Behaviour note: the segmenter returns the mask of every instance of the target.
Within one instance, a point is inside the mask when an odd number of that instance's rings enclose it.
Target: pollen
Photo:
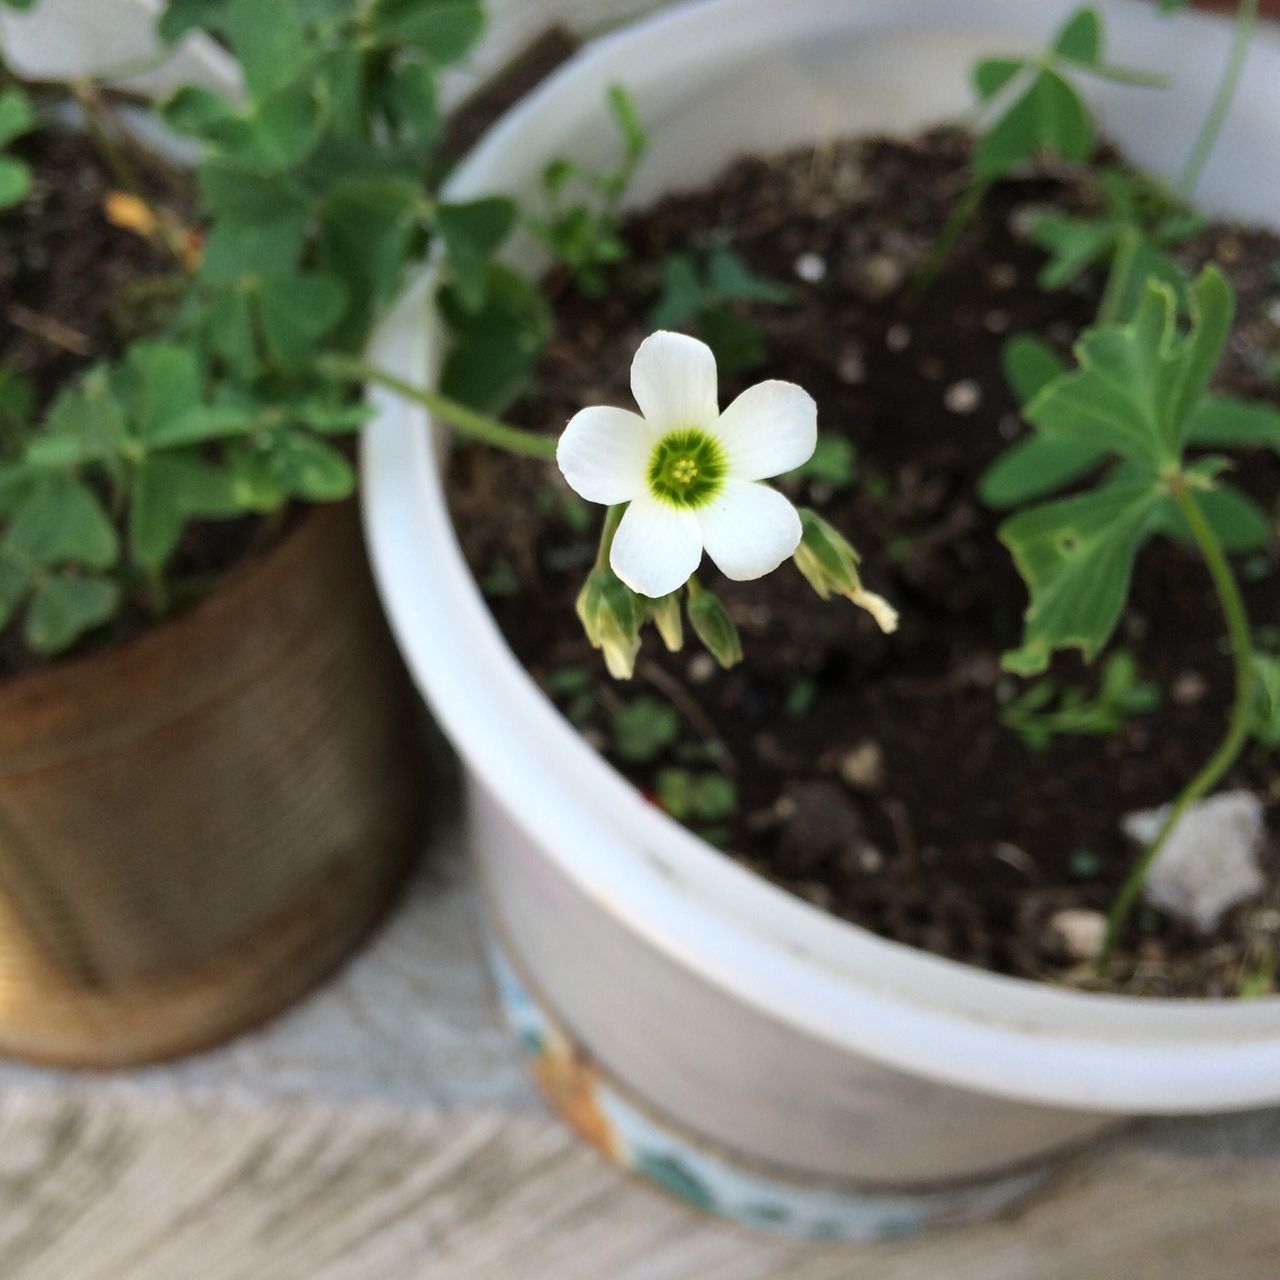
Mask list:
[[[680,458],[671,467],[671,477],[674,482],[686,485],[691,484],[696,478],[698,474],[698,466],[695,460],[691,458]]]

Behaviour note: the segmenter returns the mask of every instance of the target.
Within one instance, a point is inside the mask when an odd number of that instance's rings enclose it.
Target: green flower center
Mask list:
[[[660,440],[652,453],[647,473],[650,489],[655,497],[671,506],[694,509],[709,502],[721,491],[727,472],[727,459],[719,441],[698,428],[689,428],[669,433]]]

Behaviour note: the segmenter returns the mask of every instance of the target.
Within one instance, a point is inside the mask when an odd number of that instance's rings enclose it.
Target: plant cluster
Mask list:
[[[151,337],[92,367],[42,410],[21,377],[0,373],[0,626],[20,616],[27,646],[42,654],[61,652],[131,602],[158,616],[187,597],[196,584],[173,580],[175,556],[191,523],[253,515],[276,518],[290,502],[328,502],[350,494],[355,478],[342,438],[366,417],[346,378],[335,377],[327,362],[358,351],[410,265],[434,245],[442,263],[442,306],[455,331],[445,384],[476,401],[523,378],[547,333],[545,308],[532,285],[492,260],[518,219],[515,204],[502,198],[451,204],[432,195],[443,173],[439,75],[466,57],[484,30],[481,0],[174,0],[159,18],[159,34],[170,43],[198,29],[222,41],[239,64],[245,90],[235,101],[195,85],[182,88],[158,109],[167,128],[198,140],[199,251],[174,264],[182,276],[173,312]],[[129,178],[117,155],[122,116],[100,110],[108,91],[82,84],[41,87],[74,100],[118,181]],[[11,74],[0,98],[0,147],[41,126],[28,89]],[[20,157],[0,154],[0,206],[26,194],[32,175]],[[163,227],[139,189],[118,193],[138,229]]]

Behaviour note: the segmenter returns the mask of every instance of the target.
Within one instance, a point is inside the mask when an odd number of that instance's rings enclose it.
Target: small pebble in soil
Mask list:
[[[1002,291],[1012,289],[1017,283],[1019,277],[1016,269],[1011,263],[997,263],[990,270],[988,274],[988,283],[993,289]]]
[[[1174,680],[1170,689],[1171,700],[1178,706],[1191,707],[1200,703],[1209,691],[1208,683],[1198,672],[1189,671],[1179,674]]]
[[[838,766],[839,777],[851,788],[858,791],[876,792],[883,787],[885,779],[885,763],[883,750],[877,742],[868,738],[841,756]]]
[[[993,309],[985,314],[983,321],[984,328],[990,333],[998,334],[1006,332],[1010,323],[1010,318],[1008,312],[998,309]]]
[[[905,264],[899,259],[881,251],[855,259],[848,269],[847,278],[850,287],[857,295],[870,302],[882,302],[897,292],[901,286],[906,274]]]
[[[1206,934],[1213,931],[1224,914],[1234,906],[1255,897],[1267,887],[1259,862],[1266,834],[1263,804],[1251,791],[1222,792],[1192,806],[1178,822],[1151,869],[1143,888],[1144,902],[1190,924]],[[1140,845],[1146,846],[1155,836],[1168,811],[1167,807],[1127,814],[1121,824],[1123,832]]]
[[[1046,943],[1049,951],[1065,960],[1079,962],[1094,960],[1101,954],[1106,937],[1107,921],[1103,913],[1081,908],[1067,908],[1054,913],[1046,923]]]
[[[910,345],[911,339],[911,331],[909,326],[900,322],[890,327],[885,336],[886,345],[891,352],[900,353]]]
[[[826,260],[816,253],[812,252],[804,252],[797,256],[793,264],[793,269],[797,277],[804,282],[810,284],[817,284],[822,282],[826,277],[828,269]]]
[[[717,665],[714,659],[707,653],[696,653],[690,659],[687,666],[687,676],[691,683],[698,684],[705,684],[713,678],[717,669]]]
[[[944,397],[944,405],[952,414],[967,415],[975,412],[981,403],[982,395],[980,386],[975,380],[965,379],[952,384],[946,391]]]
[[[997,429],[1003,439],[1011,441],[1017,438],[1022,432],[1021,420],[1017,416],[1007,413],[1000,418]]]
[[[836,368],[838,379],[847,385],[858,385],[866,380],[865,352],[859,343],[848,343],[841,349]]]

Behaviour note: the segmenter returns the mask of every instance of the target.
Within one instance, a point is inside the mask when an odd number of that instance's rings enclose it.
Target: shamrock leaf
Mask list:
[[[129,542],[134,559],[145,568],[159,568],[173,552],[187,523],[194,518],[224,518],[240,513],[231,484],[225,473],[203,462],[193,453],[180,453],[176,451],[150,455],[138,467],[135,473],[133,499],[129,516]]]
[[[1026,418],[1047,437],[1118,453],[1144,462],[1157,472],[1177,464],[1186,438],[1190,416],[1201,398],[1226,341],[1234,308],[1230,288],[1216,268],[1208,267],[1194,287],[1191,330],[1185,337],[1178,332],[1176,299],[1169,286],[1152,281],[1132,322],[1120,325],[1098,325],[1085,333],[1077,345],[1078,370],[1050,383],[1026,408]]]
[[[114,526],[91,488],[72,474],[56,473],[39,476],[30,486],[26,494],[13,508],[2,546],[7,557],[38,566],[54,566],[70,562],[100,569],[111,566],[117,558],[118,544]]]
[[[1043,504],[1009,519],[998,532],[1029,588],[1031,597],[1022,647],[1003,656],[1005,668],[1024,676],[1044,672],[1055,649],[1078,647],[1088,661],[1096,657],[1114,631],[1126,599],[1137,552],[1154,531],[1166,491],[1150,480],[1106,485],[1092,492]]]
[[[103,577],[60,572],[43,577],[35,588],[27,614],[24,631],[26,642],[34,652],[53,655],[66,649],[85,633],[109,619],[119,605],[120,593],[115,583]]]
[[[513,201],[505,198],[492,197],[461,204],[440,203],[435,210],[435,227],[444,244],[446,265],[459,302],[471,312],[478,311],[484,302],[489,263],[495,251],[508,237],[516,224],[517,208]]]

